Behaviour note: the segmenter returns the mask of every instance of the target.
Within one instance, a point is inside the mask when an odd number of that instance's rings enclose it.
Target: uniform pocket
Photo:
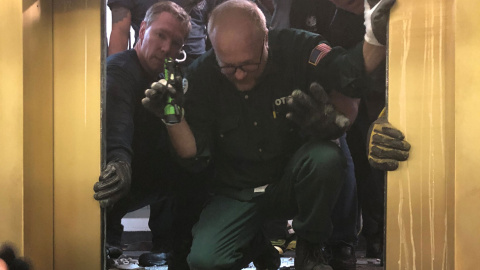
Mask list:
[[[218,125],[217,134],[215,134],[218,148],[219,151],[222,152],[228,156],[233,157],[237,156],[245,151],[246,145],[245,146],[246,139],[246,135],[245,131],[240,128],[239,122],[239,118],[235,117],[224,117],[219,121]]]
[[[226,138],[226,136],[231,135],[234,131],[238,129],[239,123],[239,121],[237,117],[226,117],[228,118],[223,118],[219,121],[218,128],[218,136],[221,140],[222,139]]]

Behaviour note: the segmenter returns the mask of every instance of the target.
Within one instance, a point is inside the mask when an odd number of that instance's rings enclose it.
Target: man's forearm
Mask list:
[[[171,142],[179,157],[184,158],[190,158],[195,156],[197,151],[195,139],[193,134],[188,124],[185,119],[181,119],[183,120],[178,124],[172,125],[167,125],[168,134],[169,134]]]
[[[386,47],[384,46],[379,46],[373,45],[367,42],[363,42],[363,52],[365,68],[366,73],[368,74],[370,73],[377,68],[380,63],[385,59],[386,55]]]
[[[108,49],[108,55],[113,55],[113,54],[127,50],[128,46],[129,35],[129,31],[126,32],[121,30],[112,30],[110,37],[110,39]]]
[[[119,6],[112,7],[112,28],[110,36],[108,51],[108,56],[125,50],[128,48],[128,41],[130,36],[131,16],[131,12],[127,8]]]
[[[354,98],[346,96],[339,92],[335,91],[331,91],[329,95],[329,101],[334,105],[335,109],[344,115],[349,119],[351,125],[354,122],[358,114],[358,111],[360,100],[359,98]]]

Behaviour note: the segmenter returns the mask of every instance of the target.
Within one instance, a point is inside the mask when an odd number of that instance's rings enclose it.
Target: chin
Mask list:
[[[155,74],[160,74],[164,72],[164,67],[163,65],[159,66],[158,65],[156,66],[152,66],[151,69],[152,73]]]
[[[253,89],[256,84],[255,82],[251,82],[245,83],[234,82],[235,85],[238,91],[249,91]]]
[[[253,86],[240,85],[236,85],[237,90],[242,92],[244,91],[248,91],[252,90]]]

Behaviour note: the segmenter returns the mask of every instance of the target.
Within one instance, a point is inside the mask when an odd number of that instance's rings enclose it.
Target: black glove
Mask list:
[[[307,137],[331,140],[340,137],[346,130],[349,125],[349,119],[334,109],[332,104],[328,103],[329,98],[322,86],[315,82],[310,85],[310,95],[300,90],[294,90],[289,98],[287,102],[289,109],[289,113],[287,113],[287,118],[298,124],[301,129],[301,135]]]
[[[392,171],[397,169],[399,165],[399,161],[403,161],[407,160],[409,156],[410,144],[404,140],[404,136],[402,132],[397,129],[390,124],[385,116],[384,109],[377,120],[372,123],[369,129],[367,147],[368,159],[371,166],[378,169],[386,171]]]
[[[373,45],[382,46],[386,45],[388,21],[391,7],[395,4],[396,0],[365,0],[364,19],[365,26],[366,30],[365,37],[365,41]]]
[[[142,103],[144,107],[157,116],[165,123],[168,124],[175,122],[180,122],[184,116],[183,103],[184,85],[187,85],[182,82],[182,78],[176,75],[174,84],[167,83],[165,79],[155,82],[151,85],[151,89],[147,89],[145,92],[146,97],[142,99]],[[172,121],[170,115],[166,114],[166,109],[165,109],[167,105],[172,105],[175,111],[174,117],[177,118]]]
[[[102,171],[98,182],[94,186],[94,192],[95,190],[94,198],[99,201],[101,207],[105,208],[111,206],[116,202],[123,197],[129,192],[131,183],[131,169],[130,164],[124,161],[112,161],[107,164],[106,168]]]

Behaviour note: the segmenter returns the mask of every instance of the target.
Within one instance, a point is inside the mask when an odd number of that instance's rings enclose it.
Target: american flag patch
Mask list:
[[[309,58],[309,63],[315,66],[317,66],[317,65],[321,59],[331,51],[331,47],[328,45],[324,43],[320,43],[322,44],[317,45],[312,51]]]

